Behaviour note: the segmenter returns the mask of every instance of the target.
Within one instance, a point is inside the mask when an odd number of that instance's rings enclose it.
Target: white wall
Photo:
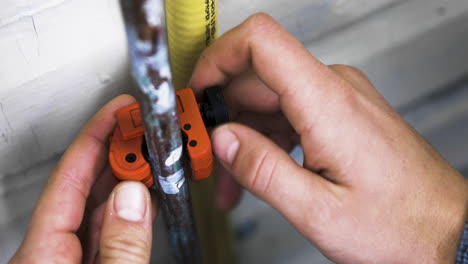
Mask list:
[[[5,262],[21,241],[31,210],[48,174],[79,129],[94,112],[107,101],[119,94],[131,91],[124,35],[117,0],[0,0],[0,263]],[[234,26],[254,12],[263,11],[271,14],[302,41],[311,52],[328,63],[346,63],[361,67],[393,105],[411,109],[412,103],[468,73],[468,2],[464,0],[295,0],[219,0],[221,32]],[[445,124],[455,125],[467,115],[468,109],[462,107],[466,101],[446,105],[441,108],[446,115],[433,119],[428,116],[407,114],[408,120],[432,139],[459,168],[468,164],[466,159],[455,158],[466,152],[450,152],[456,144],[460,148],[460,141],[447,142],[438,140],[445,137]],[[234,215],[235,224],[240,224],[255,217],[272,220],[266,224],[284,225],[276,231],[278,236],[282,236],[291,229],[267,207],[260,206],[257,214],[250,214],[252,201],[248,199]],[[255,239],[240,247],[241,260],[265,261],[265,257],[251,257],[265,240],[267,231],[260,231]],[[307,245],[294,232],[290,238],[298,245]],[[159,249],[158,258],[164,259],[164,251]],[[278,248],[278,255],[287,253]],[[271,262],[276,258],[270,254]]]

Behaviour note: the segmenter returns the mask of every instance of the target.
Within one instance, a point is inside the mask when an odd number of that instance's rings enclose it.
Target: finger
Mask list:
[[[325,102],[336,101],[338,96],[344,96],[349,86],[331,70],[316,59],[289,33],[270,17],[264,14],[257,14],[224,35],[211,46],[203,52],[195,68],[191,81],[191,86],[194,90],[199,91],[207,87],[219,84],[225,84],[233,77],[253,69],[263,83],[279,96],[281,107],[295,129],[301,135],[309,131],[315,124],[316,119],[309,116],[320,116],[324,110]]]
[[[267,134],[271,133],[275,131],[284,132],[295,133],[294,129],[291,126],[288,120],[284,116],[281,112],[270,114],[260,114],[253,112],[241,112],[235,120],[235,122],[241,123],[254,129],[262,133]]]
[[[47,259],[51,262],[62,263],[65,258],[74,262],[80,261],[82,257],[80,250],[73,250],[80,248],[80,242],[74,233],[80,225],[83,217],[87,196],[96,176],[105,164],[106,157],[106,139],[113,128],[115,123],[113,112],[118,109],[135,102],[132,96],[123,95],[113,100],[100,110],[88,123],[74,142],[63,156],[59,164],[50,177],[46,186],[34,210],[27,234],[20,248],[14,256],[18,259],[24,258]]]
[[[153,189],[149,189],[150,194],[151,198],[152,211],[152,215],[151,217],[153,221],[156,219],[158,210],[157,204],[158,206],[158,196],[157,192]]]
[[[98,249],[100,233],[105,209],[106,202],[111,192],[118,182],[112,173],[111,167],[107,164],[94,183],[87,201],[85,212],[82,222],[79,229],[76,233],[81,241],[83,254],[83,258],[82,263],[94,263]]]
[[[95,262],[99,247],[99,241],[100,239],[103,219],[106,207],[105,202],[95,209],[90,217],[87,230],[85,235],[81,238],[82,244],[83,254],[82,263],[86,264],[90,264]]]
[[[89,207],[93,209],[97,206],[99,206],[105,202],[106,202],[109,196],[113,189],[119,182],[113,174],[110,164],[106,164],[105,167],[95,181],[91,189],[87,202]]]
[[[98,258],[98,252],[101,234],[106,207],[107,203],[102,203],[95,209],[90,219],[88,231],[84,240],[83,250],[83,263],[95,263]],[[153,222],[156,218],[157,210],[157,204],[156,193],[150,189],[151,203],[151,218]],[[110,192],[108,193],[107,197],[109,197],[116,184],[113,184]]]
[[[30,229],[30,233],[40,232],[41,233],[48,233],[57,231],[64,232],[75,232],[80,225],[83,215],[86,200],[97,175],[103,168],[106,163],[107,157],[107,139],[115,125],[114,111],[135,102],[134,98],[127,95],[118,97],[110,102],[99,111],[88,123],[77,138],[68,149],[49,179],[44,191],[34,211],[31,222]]]
[[[284,146],[283,149],[289,152],[293,147],[299,144],[299,140],[298,136],[288,121],[281,112],[273,114],[260,114],[249,112],[241,112],[235,122],[243,124],[258,131],[266,136],[282,147]]]
[[[199,91],[206,87],[218,84],[227,84],[233,77],[252,70],[256,73],[261,81],[274,92],[278,95],[281,109],[301,139],[301,144],[304,150],[304,167],[317,172],[322,171],[326,172],[328,178],[337,183],[348,185],[352,179],[348,179],[346,173],[352,163],[351,158],[355,156],[355,147],[349,144],[350,138],[343,136],[344,131],[350,135],[359,135],[369,131],[369,124],[353,124],[349,121],[364,114],[380,115],[373,105],[363,102],[363,97],[358,94],[351,85],[332,70],[318,61],[290,34],[270,17],[263,14],[259,14],[252,17],[242,24],[230,31],[203,52],[195,68],[191,81],[191,87]]]
[[[223,90],[224,97],[230,113],[231,120],[236,118],[238,113],[247,111],[266,114],[269,113],[275,113],[280,111],[279,99],[278,95],[274,92],[262,82],[254,71],[248,71],[233,79],[229,83]]]
[[[321,177],[298,166],[290,156],[269,140],[254,130],[239,124],[229,124],[220,127],[215,130],[212,136],[214,150],[221,163],[238,182],[245,188],[274,207],[299,228],[302,229],[306,226],[310,226],[310,222],[323,220],[323,212],[326,212],[332,201],[330,191],[334,185]]]
[[[242,192],[242,188],[239,184],[230,174],[223,166],[218,163],[216,167],[216,174],[218,182],[217,183],[216,193],[215,204],[217,208],[225,211],[233,209],[239,202],[241,198]]]
[[[99,255],[100,263],[104,264],[109,263],[149,263],[151,250],[152,236],[152,223],[151,200],[149,191],[142,183],[136,182],[123,182],[116,186],[108,201],[105,214],[104,219],[100,242],[100,250]]]
[[[282,149],[287,152],[290,152],[293,148],[299,144],[298,136],[292,128],[286,118],[281,113],[271,114],[259,114],[248,112],[241,112],[235,121],[254,129],[261,133],[267,137]],[[218,182],[216,196],[216,204],[219,209],[225,210],[229,210],[235,207],[238,203],[241,197],[241,188],[239,185],[225,168],[221,166],[217,166],[217,170]]]

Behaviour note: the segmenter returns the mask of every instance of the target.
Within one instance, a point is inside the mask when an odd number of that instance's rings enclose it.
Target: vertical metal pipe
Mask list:
[[[172,253],[178,263],[201,263],[200,251],[192,209],[189,189],[185,177],[185,173],[191,170],[184,170],[184,163],[182,159],[183,148],[171,75],[165,29],[164,4],[162,0],[121,0],[121,6],[124,17],[134,77],[138,86],[137,95],[141,108],[145,131],[145,135],[152,172],[160,199],[160,204],[168,231]]]

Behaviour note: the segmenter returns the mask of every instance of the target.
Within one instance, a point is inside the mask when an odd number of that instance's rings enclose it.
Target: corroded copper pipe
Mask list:
[[[124,18],[134,78],[138,86],[137,95],[141,108],[144,125],[147,147],[156,189],[159,194],[159,201],[168,231],[172,252],[178,263],[200,263],[200,252],[188,185],[185,174],[191,171],[184,166],[182,138],[179,124],[170,68],[165,28],[164,4],[162,0],[121,0],[121,6]]]

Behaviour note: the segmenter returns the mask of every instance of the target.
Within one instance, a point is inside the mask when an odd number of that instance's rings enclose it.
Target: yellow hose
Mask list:
[[[218,31],[217,10],[217,0],[165,0],[166,20],[170,60],[173,83],[176,90],[186,88],[196,62],[202,51],[216,39]],[[190,188],[192,195],[192,199],[203,260],[203,264],[236,264],[233,247],[232,230],[226,213],[214,209],[215,179],[213,174],[210,178],[200,181],[190,181]]]
[[[165,0],[166,20],[171,68],[173,78],[173,82],[176,90],[186,88],[188,82],[196,62],[202,51],[216,39],[218,29],[217,16],[217,0]]]

